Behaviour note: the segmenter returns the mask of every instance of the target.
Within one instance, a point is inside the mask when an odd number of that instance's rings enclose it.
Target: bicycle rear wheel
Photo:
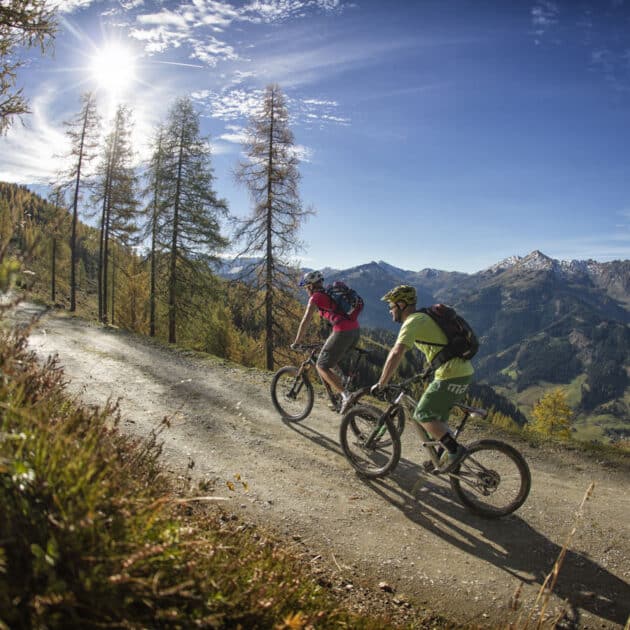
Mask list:
[[[271,383],[271,396],[273,404],[276,409],[285,420],[295,422],[305,419],[310,413],[314,404],[314,394],[313,387],[306,374],[298,375],[298,368],[293,366],[286,366],[276,372]]]
[[[399,435],[394,425],[389,417],[383,418],[380,426],[382,415],[380,411],[374,407],[365,405],[354,406],[343,418],[340,427],[340,442],[344,453],[353,468],[363,476],[372,479],[384,476],[394,469],[400,459],[401,451],[401,444]],[[371,445],[366,444],[372,436]],[[378,436],[373,435],[378,430]]]
[[[467,446],[468,452],[458,468],[450,478],[451,487],[458,498],[467,508],[480,515],[491,518],[498,518],[513,513],[525,502],[531,487],[531,476],[528,465],[522,455],[512,446],[496,440],[480,440]]]

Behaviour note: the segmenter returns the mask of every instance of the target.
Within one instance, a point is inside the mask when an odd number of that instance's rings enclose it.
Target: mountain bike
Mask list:
[[[483,439],[466,445],[467,452],[460,464],[448,474],[451,487],[458,500],[473,512],[486,517],[497,518],[511,514],[525,502],[531,487],[531,476],[526,459],[512,446],[496,439]],[[343,417],[340,428],[340,442],[345,456],[356,471],[362,476],[372,479],[383,477],[392,471],[398,463],[401,455],[401,433],[398,418],[401,412],[412,415],[418,401],[411,394],[411,384],[420,379],[422,375],[383,388],[382,397],[390,404],[384,412],[371,405],[357,404],[360,398],[370,392],[368,387],[353,393],[353,406]],[[423,465],[425,473],[439,475],[440,457],[443,451],[441,443],[431,438],[419,423],[412,421],[421,436],[422,445],[430,457]],[[464,413],[453,433],[455,439],[460,436],[469,418],[487,416],[488,411],[459,403],[454,406]]]
[[[306,357],[299,366],[286,366],[281,368],[274,374],[271,384],[271,396],[274,407],[285,420],[295,422],[303,420],[311,413],[314,403],[314,390],[309,373],[314,370],[325,389],[333,411],[339,412],[341,408],[341,396],[330,388],[327,382],[323,380],[315,368],[323,343],[314,344],[303,344],[298,349],[308,352]],[[358,364],[362,357],[366,357],[371,353],[364,349],[356,347],[351,350],[350,364],[345,372],[340,370],[344,390],[349,391],[353,389],[358,372]]]

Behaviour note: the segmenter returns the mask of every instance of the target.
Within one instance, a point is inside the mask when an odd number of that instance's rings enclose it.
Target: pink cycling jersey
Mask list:
[[[359,311],[354,312],[347,316],[336,312],[336,306],[333,300],[324,292],[314,292],[310,298],[310,302],[315,304],[320,311],[320,315],[332,323],[333,327],[333,332],[347,331],[356,329],[360,327],[358,320]]]

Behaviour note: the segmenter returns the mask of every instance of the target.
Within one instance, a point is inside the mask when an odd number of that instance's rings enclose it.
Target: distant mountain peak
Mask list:
[[[551,258],[546,255],[539,250],[534,250],[523,257],[515,255],[507,258],[486,269],[481,273],[495,273],[507,270],[512,268],[529,269],[555,269],[560,265],[559,261]]]
[[[547,256],[538,250],[535,250],[517,262],[517,266],[533,269],[553,269],[559,262]]]
[[[578,275],[586,275],[596,282],[600,282],[604,276],[610,276],[608,282],[615,276],[619,276],[618,284],[626,291],[627,267],[622,267],[620,271],[616,271],[615,263],[601,263],[592,259],[584,260],[560,260],[549,257],[539,250],[535,250],[525,256],[511,256],[480,272],[483,275],[494,275],[509,271],[515,272],[535,270],[542,271],[550,271],[563,278],[567,278]],[[620,261],[622,264],[627,261]]]
[[[525,259],[538,260],[551,261],[552,259],[551,258],[547,256],[539,250],[536,249],[526,256]]]

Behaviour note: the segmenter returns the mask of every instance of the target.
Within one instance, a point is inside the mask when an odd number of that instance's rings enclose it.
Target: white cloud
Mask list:
[[[230,143],[237,144],[241,145],[247,141],[247,132],[246,128],[241,126],[228,124],[226,127],[226,132],[220,135],[219,139]]]
[[[310,98],[306,98],[301,100],[294,99],[291,106],[299,112],[297,118],[309,123],[332,124],[346,126],[350,124],[350,119],[339,115],[337,111],[339,104],[333,100]]]
[[[585,60],[591,70],[599,74],[615,91],[626,92],[630,91],[630,48],[627,37],[627,7],[623,0],[611,0],[605,8],[596,4],[580,6],[576,11],[561,13],[559,3],[548,0],[537,0],[531,11],[531,17],[534,37],[537,44],[545,40],[558,44],[564,43],[558,38],[558,33],[563,32],[563,40],[573,34],[575,42],[583,47]],[[553,31],[555,39],[550,39]]]
[[[193,51],[190,57],[197,59],[209,66],[215,66],[219,59],[228,60],[237,60],[238,56],[232,47],[220,41],[213,37],[209,37],[201,41],[196,40],[192,42]]]
[[[38,183],[47,183],[54,179],[59,171],[65,168],[63,153],[67,153],[68,140],[59,125],[55,125],[48,117],[49,106],[55,95],[55,90],[44,87],[38,96],[31,101],[31,114],[26,118],[24,127],[17,121],[4,138],[0,138],[0,150],[3,156],[0,168],[0,180],[21,184]]]
[[[541,36],[558,22],[559,7],[556,3],[549,0],[538,0],[531,11],[532,22],[534,29],[534,33],[539,37]]]
[[[238,15],[234,8],[223,2],[193,0],[192,4],[184,4],[175,9],[165,8],[160,11],[137,16],[135,25],[128,30],[131,37],[143,43],[147,53],[151,54],[164,52],[170,48],[178,48],[184,45],[189,45],[191,49],[190,58],[196,59],[209,66],[214,66],[221,60],[236,60],[238,56],[232,46],[206,33],[208,28],[220,33],[225,27],[229,26]]]
[[[217,92],[210,90],[199,90],[192,93],[191,98],[205,108],[208,116],[225,121],[233,121],[248,120],[260,111],[264,91],[260,89],[247,90],[243,88],[228,88]],[[308,98],[301,99],[285,95],[289,112],[292,120],[292,124],[314,123],[325,124],[346,125],[350,124],[350,119],[336,114],[337,102],[332,100]]]
[[[202,103],[207,108],[209,117],[230,121],[248,119],[260,110],[263,94],[263,90],[228,89],[220,92],[215,92],[208,90],[195,92],[193,98],[197,101]]]
[[[189,25],[190,20],[183,14],[174,12],[168,9],[163,9],[161,12],[157,13],[144,14],[137,17],[137,22],[142,26],[147,25],[151,27],[154,25],[166,27],[172,27],[182,29],[186,29]]]
[[[248,80],[256,78],[256,73],[250,71],[236,70],[231,77],[230,81],[233,85],[237,85],[243,83]]]
[[[314,154],[314,151],[310,148],[303,145],[294,145],[293,150],[293,154],[297,157],[300,162],[304,162],[308,163],[311,162]]]
[[[339,0],[254,0],[244,7],[242,11],[241,18],[256,22],[268,22],[281,21],[293,17],[303,17],[309,9],[317,9],[325,11],[340,10],[341,4]]]
[[[340,0],[256,0],[240,8],[234,7],[231,3],[215,0],[193,0],[189,3],[180,5],[176,9],[164,8],[160,11],[137,16],[135,26],[129,30],[131,37],[145,43],[145,50],[150,53],[162,52],[170,47],[177,47],[189,39],[193,44],[192,56],[212,66],[216,65],[218,60],[235,60],[237,56],[232,46],[213,37],[210,46],[206,32],[208,28],[218,33],[222,33],[235,22],[269,23],[288,19],[305,17],[308,11],[315,9],[327,12],[341,10]],[[63,0],[69,2],[81,2],[90,0]]]
[[[132,38],[144,43],[145,51],[150,54],[163,52],[171,48],[178,48],[189,40],[185,33],[179,33],[171,31],[163,26],[159,26],[149,29],[141,29],[133,28],[128,32]]]
[[[94,0],[53,0],[51,3],[51,7],[56,8],[59,12],[63,14],[67,14],[72,13],[80,9],[90,6]]]

